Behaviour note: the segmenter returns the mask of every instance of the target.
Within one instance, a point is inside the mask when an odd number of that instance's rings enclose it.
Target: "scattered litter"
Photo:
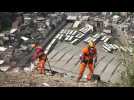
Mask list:
[[[29,38],[22,36],[21,35],[21,39],[23,39],[25,41],[29,40]]]
[[[2,51],[2,52],[6,50],[8,48],[2,47],[0,47],[0,51]]]
[[[24,70],[26,72],[31,72],[31,68],[27,67],[25,67]]]
[[[5,72],[6,71],[7,71],[9,67],[0,67],[0,70]]]
[[[50,73],[46,73],[46,75],[52,75]]]
[[[4,34],[0,34],[0,37],[4,37],[5,35]]]
[[[14,28],[10,30],[10,32],[11,34],[17,31],[17,28]]]
[[[42,83],[42,85],[49,87],[50,85],[46,83]]]

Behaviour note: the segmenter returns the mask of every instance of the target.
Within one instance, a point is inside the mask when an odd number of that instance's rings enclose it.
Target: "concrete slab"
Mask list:
[[[113,70],[117,68],[115,67],[118,67],[120,63],[119,61],[118,63],[118,59],[115,58],[107,67],[105,71],[104,72],[103,74],[102,72],[101,78],[104,82],[108,82],[111,76],[113,71],[115,71]]]
[[[65,63],[66,63],[69,58],[70,60],[70,55],[65,55],[60,61],[56,62],[54,66],[61,68],[65,68],[66,70],[66,66]]]
[[[118,82],[122,81],[121,76],[121,72],[126,70],[126,68],[121,64],[120,64],[115,72],[112,76],[109,81],[113,83],[120,83]]]
[[[54,56],[58,54],[58,51],[57,50],[53,50],[48,56],[48,59],[52,59]]]
[[[79,67],[80,63],[79,56],[83,47],[86,47],[87,44],[83,42],[83,41],[77,44],[78,45],[73,45],[67,42],[63,41],[64,42],[58,42],[58,43],[55,47],[53,51],[50,53],[49,57],[52,58],[53,56],[53,59],[51,59],[51,65],[54,69],[56,71],[63,73],[73,74],[73,75],[77,76],[79,72]],[[113,77],[115,77],[119,76],[117,72],[116,71],[116,70],[118,63],[117,59],[114,59],[115,56],[115,58],[117,57],[113,54],[112,54],[105,52],[102,46],[103,43],[100,41],[101,42],[97,43],[97,57],[98,55],[97,65],[95,69],[95,74],[97,74],[101,75],[102,79],[106,81],[113,80]],[[85,71],[83,76],[87,75],[89,72],[88,66]],[[116,81],[119,78],[115,78]],[[47,68],[49,68],[48,66]]]
[[[94,73],[100,75],[104,69],[109,63],[111,60],[112,59],[114,58],[111,56],[110,56],[108,57],[107,57],[101,61],[100,61],[96,67],[96,69]],[[109,55],[105,55],[107,56]]]

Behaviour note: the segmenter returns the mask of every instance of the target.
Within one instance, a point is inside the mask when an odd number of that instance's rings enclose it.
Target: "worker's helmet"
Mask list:
[[[89,49],[87,48],[83,48],[82,51],[83,54],[86,55],[89,53]]]
[[[89,40],[88,47],[92,48],[96,46],[95,45],[93,41],[91,40],[90,42]]]

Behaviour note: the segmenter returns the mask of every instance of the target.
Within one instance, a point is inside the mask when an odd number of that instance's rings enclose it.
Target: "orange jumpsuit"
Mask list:
[[[39,58],[39,62],[37,66],[38,70],[40,74],[45,74],[45,65],[46,59],[46,55],[41,55]]]
[[[87,76],[87,80],[90,80],[92,75],[94,71],[94,65],[93,60],[96,59],[96,53],[97,55],[96,47],[92,48],[90,48],[86,47],[82,49],[82,53],[80,57],[81,61],[80,66],[80,70],[78,80],[79,81],[82,77],[86,67],[88,65],[89,70],[89,74]]]

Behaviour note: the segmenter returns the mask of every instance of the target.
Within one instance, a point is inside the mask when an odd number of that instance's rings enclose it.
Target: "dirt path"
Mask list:
[[[60,74],[55,74],[54,76],[48,75],[41,75],[36,72],[34,73],[32,77],[31,77],[30,73],[22,72],[7,72],[9,73],[4,74],[6,73],[0,73],[2,76],[3,74],[3,78],[1,75],[0,79],[1,79],[0,83],[0,87],[96,87],[96,82],[94,81],[90,82],[92,81],[86,82],[88,81],[82,81],[78,83],[76,82],[76,78],[71,78],[64,76],[64,77]],[[46,73],[49,74],[51,73]]]

